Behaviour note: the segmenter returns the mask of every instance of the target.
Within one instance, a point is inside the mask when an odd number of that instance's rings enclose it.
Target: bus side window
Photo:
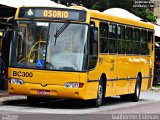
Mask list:
[[[135,55],[140,54],[140,30],[137,28],[135,28],[133,34],[133,54],[137,54]]]
[[[153,31],[148,31],[148,41],[147,39],[148,44],[147,51],[147,55],[150,55],[153,50]]]
[[[125,47],[125,26],[123,26],[119,25],[118,28],[118,53],[121,54],[125,54],[125,50],[126,52]]]
[[[103,53],[108,53],[108,23],[102,23],[104,22],[100,23],[100,52]]]
[[[141,55],[146,55],[147,53],[148,46],[147,45],[147,30],[141,30],[141,44],[140,51]]]
[[[113,24],[110,24],[109,27],[109,51],[112,55],[113,52],[114,54],[117,53],[117,25]]]
[[[90,52],[89,63],[89,69],[92,69],[96,66],[98,54],[98,29],[94,27],[91,26],[90,35],[90,46],[89,44],[90,48]]]
[[[132,54],[132,46],[133,32],[133,28],[131,27],[126,27],[126,39],[125,37],[126,41],[126,54]]]

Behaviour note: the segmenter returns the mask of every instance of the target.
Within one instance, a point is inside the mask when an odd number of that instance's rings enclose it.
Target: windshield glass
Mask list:
[[[42,69],[62,70],[69,71],[83,71],[87,69],[87,38],[88,26],[83,24],[67,23],[49,22],[27,22],[23,21],[19,22],[18,23],[18,27],[15,27],[14,34],[14,38],[11,45],[12,46],[11,53],[10,65],[13,67],[33,68]]]

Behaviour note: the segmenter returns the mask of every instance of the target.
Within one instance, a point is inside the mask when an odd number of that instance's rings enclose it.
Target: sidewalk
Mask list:
[[[9,96],[7,91],[0,90],[0,99],[1,97],[5,97]]]
[[[160,92],[160,87],[155,87],[153,86],[151,90],[152,91],[156,92]]]

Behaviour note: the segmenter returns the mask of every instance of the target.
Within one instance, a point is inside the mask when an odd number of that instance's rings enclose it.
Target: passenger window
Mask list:
[[[118,53],[121,54],[125,54],[125,27],[123,26],[118,26]]]
[[[133,32],[133,28],[131,27],[126,27],[126,54],[132,54],[132,46]]]
[[[140,51],[141,55],[147,55],[147,50],[148,52],[147,47],[148,49],[147,42],[147,30],[141,30],[141,44]]]
[[[106,23],[100,23],[100,52],[103,53],[108,53],[108,24]]]
[[[109,26],[109,52],[112,53],[116,53],[117,51],[117,25],[111,24]]]
[[[136,28],[135,27],[133,34],[133,54],[140,54],[140,30]]]
[[[151,53],[152,50],[153,52],[153,31],[148,31],[148,41],[147,39],[148,44],[147,51],[147,55],[150,55]]]

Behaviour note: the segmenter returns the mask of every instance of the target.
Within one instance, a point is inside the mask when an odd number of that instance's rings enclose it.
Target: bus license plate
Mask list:
[[[42,95],[50,95],[50,91],[44,90],[39,90],[38,89],[37,94]]]

